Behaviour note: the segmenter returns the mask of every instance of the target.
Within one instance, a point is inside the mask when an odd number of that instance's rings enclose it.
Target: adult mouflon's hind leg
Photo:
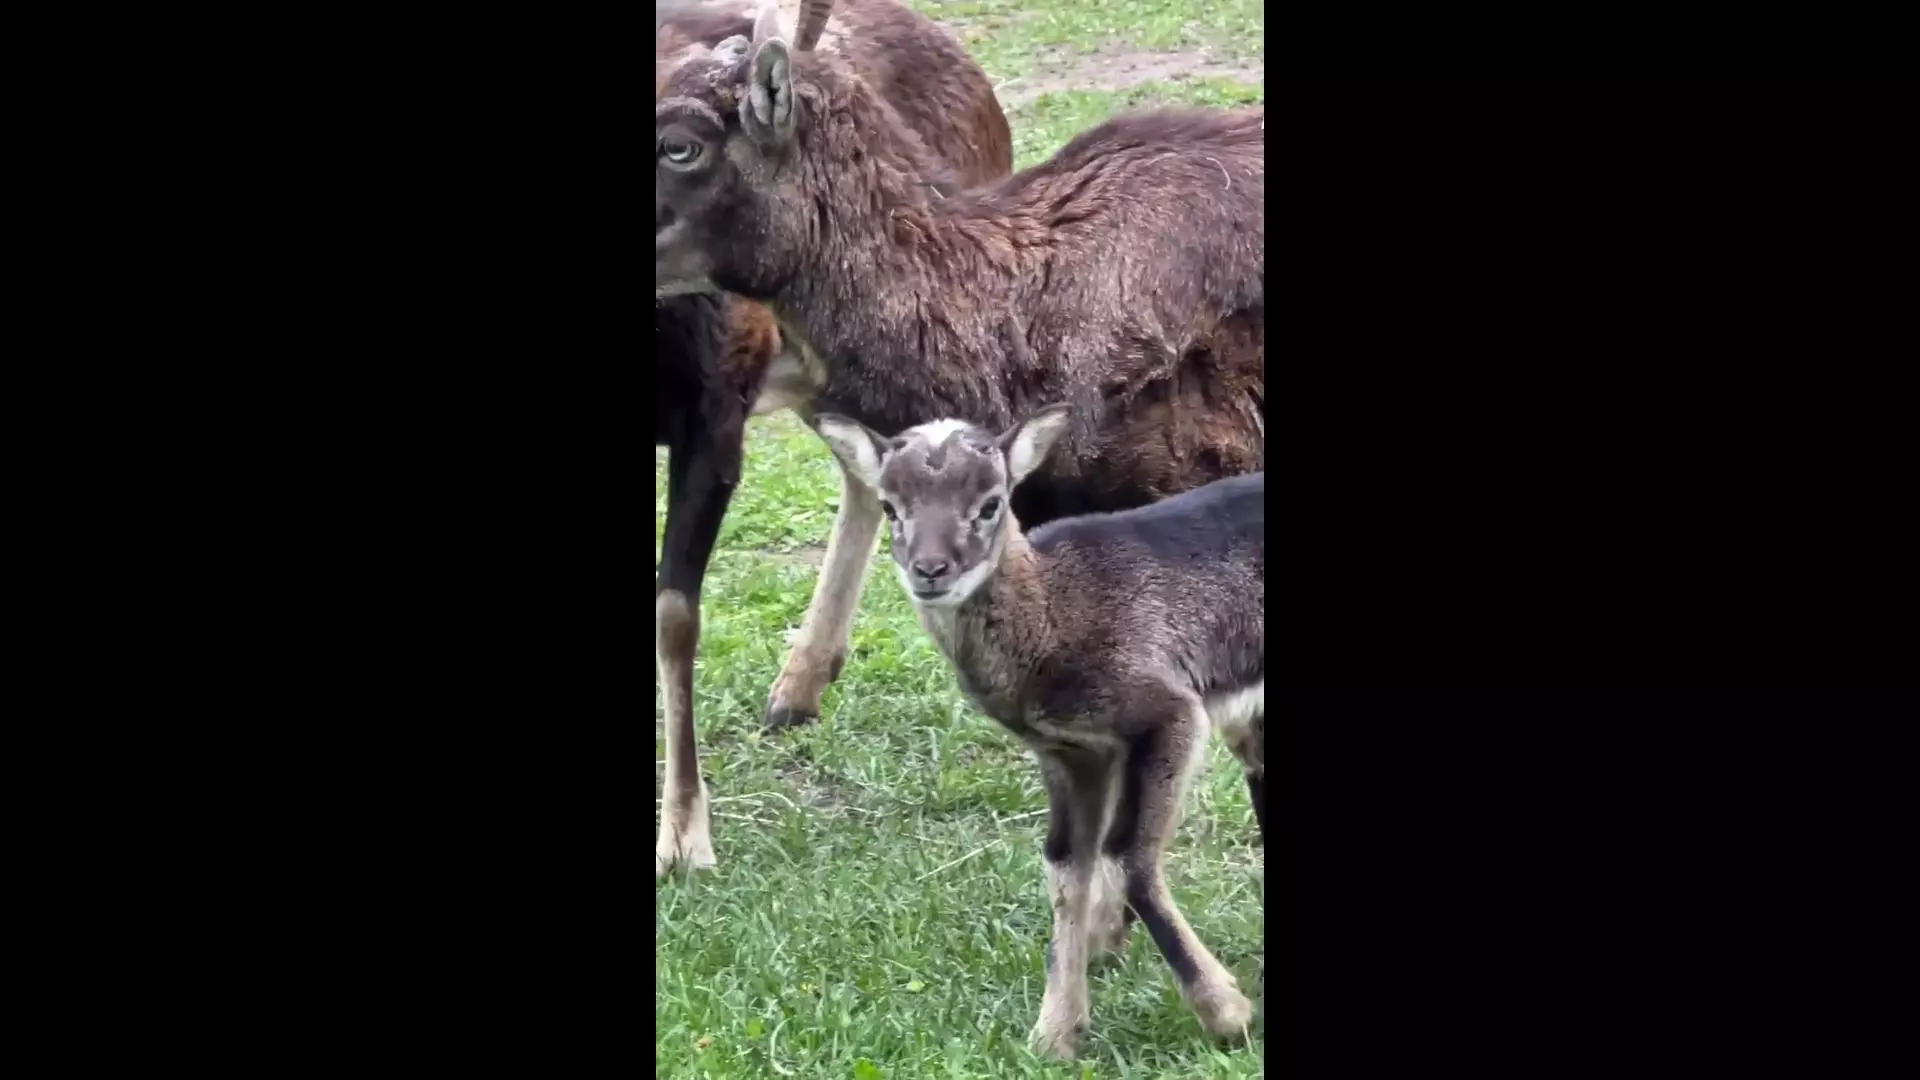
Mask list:
[[[1126,875],[1128,901],[1166,959],[1184,996],[1208,1032],[1222,1037],[1242,1034],[1253,1013],[1251,1003],[1238,990],[1237,980],[1209,951],[1180,913],[1165,882],[1162,867],[1163,853],[1174,832],[1177,810],[1192,776],[1204,760],[1209,722],[1200,701],[1185,695],[1172,695],[1185,698],[1168,703],[1174,718],[1146,727],[1129,749],[1116,813],[1104,849],[1119,859]]]

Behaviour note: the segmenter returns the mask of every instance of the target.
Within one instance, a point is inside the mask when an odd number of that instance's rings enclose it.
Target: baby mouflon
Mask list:
[[[1160,868],[1188,783],[1205,756],[1209,728],[1218,728],[1242,763],[1262,834],[1264,830],[1264,473],[1232,476],[1134,510],[1059,519],[1025,535],[1009,509],[1009,493],[1042,463],[1070,419],[1066,405],[1043,408],[999,436],[951,418],[918,425],[890,439],[840,415],[819,414],[814,425],[853,478],[877,493],[890,528],[894,566],[924,626],[954,667],[960,687],[979,708],[1026,742],[1039,764],[1049,799],[1049,827],[1043,850],[1054,917],[1045,995],[1030,1041],[1038,1052],[1069,1058],[1090,1018],[1085,970],[1091,950],[1123,948],[1134,916],[1144,923],[1204,1027],[1218,1035],[1241,1034],[1253,1011],[1234,978],[1193,933],[1169,892]]]

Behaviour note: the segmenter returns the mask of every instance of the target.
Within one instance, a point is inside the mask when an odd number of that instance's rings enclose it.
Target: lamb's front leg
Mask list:
[[[1053,918],[1052,936],[1047,951],[1046,985],[1039,1017],[1029,1037],[1034,1053],[1061,1059],[1073,1058],[1080,1036],[1090,1025],[1090,1007],[1086,974],[1092,938],[1093,890],[1106,814],[1108,769],[1041,756],[1042,773],[1049,799],[1049,828],[1043,851]]]
[[[882,515],[878,496],[842,470],[839,507],[823,564],[807,614],[772,691],[763,721],[768,728],[805,723],[817,719],[824,690],[838,675],[846,657],[852,618],[857,608]]]

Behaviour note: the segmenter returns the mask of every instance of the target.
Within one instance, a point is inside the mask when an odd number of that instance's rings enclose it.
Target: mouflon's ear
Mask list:
[[[879,492],[881,468],[889,448],[889,441],[856,421],[834,414],[819,414],[814,418],[813,427],[834,454],[846,472],[874,491]]]
[[[743,129],[756,144],[769,150],[783,146],[792,138],[794,130],[794,99],[789,48],[785,41],[777,37],[755,45],[750,68],[748,92],[740,101],[739,110]]]
[[[1037,411],[1011,428],[995,441],[1004,456],[1009,475],[1009,488],[1018,484],[1042,464],[1060,436],[1066,432],[1071,415],[1070,407],[1065,404],[1056,404]]]

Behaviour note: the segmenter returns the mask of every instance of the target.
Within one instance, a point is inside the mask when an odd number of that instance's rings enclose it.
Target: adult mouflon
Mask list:
[[[796,412],[839,414],[889,433],[947,416],[1000,430],[1046,401],[1074,404],[1073,430],[1017,495],[1021,517],[1035,526],[1054,517],[1139,506],[1220,478],[1260,470],[1264,462],[1264,109],[1165,108],[1127,112],[1086,130],[1045,161],[1005,179],[957,186],[901,108],[960,115],[963,106],[884,92],[854,62],[870,54],[857,40],[808,52],[757,34],[662,67],[656,95],[656,296],[722,289],[764,303],[778,318],[782,343],[803,361],[794,368]],[[768,697],[765,720],[776,727],[818,717],[823,692],[840,670],[881,511],[863,487],[844,478],[835,524],[811,605]]]
[[[705,868],[715,863],[694,725],[693,675],[700,633],[700,601],[704,577],[740,472],[746,416],[787,408],[806,409],[814,389],[799,345],[784,341],[771,310],[739,296],[704,292],[656,299],[654,340],[655,438],[669,450],[668,506],[657,566],[655,638],[666,733],[666,760],[655,862],[656,877],[678,862]],[[958,188],[1008,175],[1013,159],[1009,128],[987,78],[946,28],[894,0],[805,0],[791,21],[773,4],[742,0],[664,0],[656,5],[656,96],[660,95],[683,64],[721,51],[740,52],[784,37],[784,26],[793,26],[794,51],[803,55],[818,47],[843,57],[850,77],[864,82],[928,154],[928,167]],[[843,646],[852,603],[844,587],[821,589],[805,623]],[[854,550],[843,543],[830,551],[823,577],[830,583],[847,579]],[[798,670],[823,687],[830,672],[805,669],[806,649]]]

